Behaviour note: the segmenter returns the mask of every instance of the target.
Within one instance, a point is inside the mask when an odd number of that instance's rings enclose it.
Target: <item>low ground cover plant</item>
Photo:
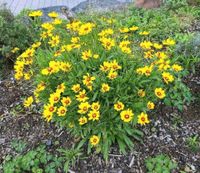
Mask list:
[[[108,18],[104,17],[87,21],[78,19],[71,22],[66,21],[58,18],[58,14],[55,12],[48,13],[52,21],[41,24],[38,19],[42,15],[42,11],[34,11],[29,14],[35,22],[35,24],[40,25],[40,33],[41,39],[36,42],[18,57],[14,67],[16,80],[32,80],[35,87],[33,95],[24,100],[24,105],[27,109],[34,102],[42,106],[42,115],[47,122],[53,122],[61,126],[66,128],[79,139],[78,148],[86,144],[89,154],[93,149],[104,154],[104,158],[108,158],[109,149],[112,144],[117,143],[121,152],[125,154],[127,147],[132,150],[133,146],[133,142],[132,138],[139,139],[142,134],[137,125],[143,126],[151,122],[151,118],[148,113],[160,104],[159,102],[171,103],[184,102],[184,97],[181,90],[185,87],[185,93],[189,92],[182,82],[182,77],[186,75],[185,71],[178,59],[174,55],[175,40],[167,36],[161,40],[151,39],[151,34],[146,27],[140,27],[133,23],[128,27],[122,26],[113,18]]]

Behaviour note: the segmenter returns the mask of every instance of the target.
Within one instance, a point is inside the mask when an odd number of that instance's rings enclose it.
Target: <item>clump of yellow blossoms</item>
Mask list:
[[[41,40],[33,45],[18,57],[14,67],[16,80],[22,79],[27,80],[34,79],[35,89],[32,96],[28,98],[24,101],[24,106],[29,107],[34,102],[43,104],[43,116],[46,121],[56,122],[64,126],[77,135],[81,136],[83,140],[89,140],[88,148],[97,147],[100,151],[104,152],[109,150],[105,146],[110,147],[112,143],[116,141],[121,147],[122,143],[131,147],[132,143],[129,137],[133,135],[137,124],[144,125],[150,123],[150,118],[148,112],[156,107],[157,103],[168,98],[168,91],[170,87],[175,85],[183,68],[173,57],[170,51],[173,49],[175,42],[172,38],[168,38],[160,42],[153,42],[148,38],[149,32],[144,30],[138,26],[123,27],[119,28],[115,26],[116,20],[102,18],[100,23],[99,20],[91,22],[75,20],[70,23],[64,20],[59,19],[57,13],[53,12],[48,14],[52,19],[51,22],[40,24],[40,32]],[[39,17],[41,13],[37,11],[29,13],[29,16]],[[101,22],[107,22],[103,26]]]

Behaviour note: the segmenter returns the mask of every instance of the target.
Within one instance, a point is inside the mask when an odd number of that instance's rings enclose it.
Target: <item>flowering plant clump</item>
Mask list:
[[[53,12],[48,15],[53,18],[51,22],[41,24],[40,31],[41,40],[34,44],[22,54],[18,57],[15,66],[15,78],[18,80],[24,79],[29,80],[33,78],[35,89],[32,96],[28,97],[24,102],[24,107],[29,107],[34,102],[43,104],[42,115],[47,122],[55,122],[67,128],[75,135],[81,137],[80,146],[88,142],[88,153],[93,148],[102,153],[106,159],[110,146],[115,142],[119,145],[120,151],[125,152],[127,146],[131,149],[133,145],[131,137],[137,138],[141,133],[137,128],[137,124],[141,125],[145,125],[151,122],[148,112],[154,109],[159,101],[169,99],[168,89],[178,86],[183,68],[173,56],[173,48],[175,41],[170,38],[165,39],[160,42],[152,41],[148,37],[150,33],[137,26],[123,27],[119,27],[118,23],[113,19],[102,18],[94,21],[86,22],[75,20],[70,23],[64,20],[59,19],[57,13]],[[43,14],[39,11],[31,13],[31,17],[37,18]]]

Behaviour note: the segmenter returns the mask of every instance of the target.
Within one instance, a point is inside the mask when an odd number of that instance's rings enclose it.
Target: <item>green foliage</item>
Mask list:
[[[11,143],[11,147],[18,153],[22,153],[26,147],[27,144],[25,144],[27,143],[21,140],[13,140]]]
[[[10,158],[12,157],[7,158],[3,166],[3,169],[4,173],[23,173],[27,172],[38,173],[56,173],[58,169],[62,169],[62,158],[60,158],[47,152],[44,146],[41,146],[37,148],[26,153],[27,154],[17,156],[14,158]]]
[[[7,58],[12,59],[13,59],[28,47],[34,42],[34,40],[38,38],[37,31],[33,26],[31,20],[24,20],[24,16],[22,15],[15,17],[13,15],[9,10],[2,8],[4,9],[0,9],[0,55],[2,55]],[[19,48],[19,50],[18,51],[10,52],[15,48]]]
[[[60,157],[64,163],[64,171],[67,173],[69,170],[69,166],[75,166],[75,164],[77,160],[82,154],[80,148],[76,147],[78,148],[67,149],[69,150],[65,149],[58,149],[58,150],[61,155]]]
[[[173,161],[166,155],[160,154],[162,155],[157,155],[156,157],[152,158],[151,157],[146,159],[145,162],[147,170],[147,173],[172,173],[170,172],[177,168],[177,164]]]
[[[188,137],[186,141],[187,145],[190,149],[191,151],[195,152],[200,151],[200,143],[199,136],[198,135],[194,135],[196,136]]]

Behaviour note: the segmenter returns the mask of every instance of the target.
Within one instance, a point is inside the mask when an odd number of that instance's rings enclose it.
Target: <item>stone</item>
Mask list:
[[[146,8],[147,9],[156,8],[160,7],[160,6],[162,2],[162,0],[135,0],[134,5],[135,3],[135,7],[140,8]]]

